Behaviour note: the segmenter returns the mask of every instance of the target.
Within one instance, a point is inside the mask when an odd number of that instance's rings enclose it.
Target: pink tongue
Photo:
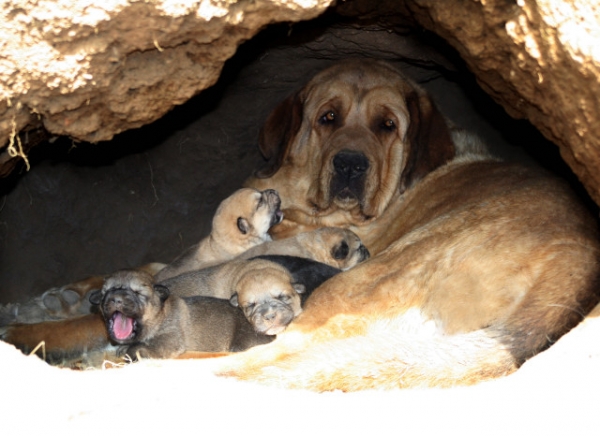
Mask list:
[[[122,340],[128,338],[131,334],[133,330],[133,319],[125,316],[121,313],[117,312],[114,319],[113,330],[116,339]]]

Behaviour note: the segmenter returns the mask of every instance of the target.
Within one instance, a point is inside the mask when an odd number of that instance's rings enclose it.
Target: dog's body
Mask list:
[[[242,188],[221,202],[213,217],[211,233],[197,244],[191,247],[171,263],[157,273],[156,278],[158,282],[183,273],[204,268],[230,260],[246,251],[267,241],[272,241],[268,232],[271,227],[282,221],[282,214],[280,208],[281,201],[276,191],[269,189],[259,191],[248,188]]]
[[[317,75],[299,92],[282,103],[270,116],[261,135],[261,149],[269,164],[246,184],[261,189],[268,186],[281,192],[285,220],[271,232],[278,238],[325,225],[351,228],[370,249],[373,258],[327,281],[313,293],[300,316],[272,343],[222,361],[221,374],[283,386],[323,390],[465,385],[512,372],[525,360],[544,349],[579,322],[598,300],[600,253],[596,223],[565,185],[541,170],[495,160],[484,154],[470,153],[451,140],[450,131],[426,94],[386,63],[353,61],[342,63]]]
[[[237,259],[248,259],[264,255],[281,255],[298,257],[310,259],[343,270],[347,270],[367,259],[370,255],[368,250],[357,235],[348,229],[329,227],[324,227],[312,231],[300,233],[289,238],[266,242],[250,249],[240,255]]]
[[[230,305],[227,301],[206,297],[181,298],[170,293],[168,288],[155,282],[151,275],[137,271],[128,270],[118,272],[108,278],[102,289],[90,294],[90,300],[99,306],[106,323],[107,331],[112,342],[121,346],[119,354],[128,356],[134,360],[138,357],[151,358],[175,358],[189,351],[219,352],[242,351],[253,346],[271,341],[271,337],[257,333],[240,310]]]

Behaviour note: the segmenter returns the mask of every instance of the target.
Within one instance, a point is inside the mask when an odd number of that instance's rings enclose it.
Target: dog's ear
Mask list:
[[[337,260],[341,260],[346,259],[349,253],[349,247],[348,243],[344,240],[342,240],[340,244],[334,246],[331,252],[332,257]]]
[[[303,104],[298,92],[287,98],[276,107],[268,117],[260,132],[259,139],[259,148],[262,155],[267,161],[265,165],[254,173],[257,178],[268,178],[275,174],[281,166],[291,141],[294,137],[300,128],[302,120]]]
[[[238,295],[239,294],[235,293],[230,297],[230,299],[229,301],[232,306],[237,307],[239,306]]]
[[[306,292],[306,288],[304,284],[298,283],[294,283],[292,284],[293,288],[297,294],[303,294]]]
[[[160,299],[160,300],[164,302],[169,296],[170,292],[169,288],[164,285],[160,284],[155,284],[153,287],[154,291],[159,295]]]
[[[406,101],[410,118],[408,130],[406,135],[409,148],[406,163],[401,178],[401,187],[404,191],[415,182],[419,180],[454,157],[455,149],[448,126],[443,116],[426,93],[413,90],[407,94]]]
[[[247,220],[241,217],[238,217],[237,222],[237,226],[240,232],[245,235],[246,234],[248,233],[249,228],[249,224]]]
[[[102,289],[95,289],[90,293],[88,298],[90,303],[93,305],[98,305],[101,303],[102,297]]]

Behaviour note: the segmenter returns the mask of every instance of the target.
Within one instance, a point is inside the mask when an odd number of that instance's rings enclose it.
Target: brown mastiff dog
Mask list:
[[[221,374],[287,387],[327,390],[352,390],[468,384],[510,373],[573,327],[598,302],[600,251],[596,222],[563,183],[542,170],[497,160],[484,153],[476,140],[461,132],[452,133],[427,94],[387,63],[372,61],[347,61],[319,73],[306,86],[279,105],[266,121],[259,146],[268,163],[246,185],[261,189],[272,188],[280,192],[285,221],[271,230],[277,239],[322,226],[347,227],[356,233],[370,250],[373,258],[330,279],[314,292],[300,315],[274,342],[222,360]]]
[[[268,118],[260,138],[260,147],[268,163],[246,184],[257,189],[275,189],[280,193],[285,220],[271,231],[276,239],[325,226],[346,227],[356,233],[370,250],[372,257],[320,285],[306,302],[303,313],[273,342],[220,360],[220,374],[281,386],[319,390],[351,390],[467,384],[508,374],[577,324],[599,300],[600,245],[595,221],[565,184],[540,169],[499,161],[480,150],[477,141],[460,132],[452,133],[426,93],[388,64],[371,60],[343,62],[318,74],[303,88],[283,102]]]

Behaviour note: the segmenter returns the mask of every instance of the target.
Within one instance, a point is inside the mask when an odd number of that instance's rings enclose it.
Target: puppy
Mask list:
[[[369,258],[370,254],[368,250],[362,243],[360,238],[351,230],[332,227],[324,227],[313,231],[300,233],[292,237],[281,240],[265,242],[252,248],[241,254],[238,258],[248,259],[262,255],[284,255],[308,258],[342,270],[347,270]]]
[[[277,191],[270,189],[262,191],[246,188],[237,191],[220,203],[213,218],[211,234],[190,248],[155,275],[158,282],[189,271],[197,270],[229,260],[255,246],[271,240],[268,231],[272,226],[281,222],[283,218],[283,214],[280,209],[281,201]]]
[[[242,309],[246,317],[256,331],[268,335],[275,335],[281,332],[301,313],[303,305],[313,291],[325,281],[341,271],[337,268],[305,258],[282,255],[270,255],[257,258],[274,262],[285,267],[292,275],[292,286],[282,286],[277,283],[274,276],[261,274],[247,274],[244,278],[244,282],[239,284],[236,291],[229,300],[231,304]]]
[[[221,265],[183,274],[159,283],[170,289],[172,293],[181,296],[207,296],[230,300],[231,305],[240,307],[257,332],[269,335],[275,335],[284,330],[291,321],[301,313],[301,305],[315,289],[328,279],[339,273],[339,269],[306,258],[271,255],[248,260],[235,260]]]
[[[133,360],[139,357],[150,358],[174,358],[188,351],[222,352],[241,351],[256,345],[270,342],[273,338],[256,332],[240,310],[231,306],[227,301],[205,297],[182,298],[171,294],[168,288],[162,284],[156,284],[153,277],[148,273],[132,270],[125,270],[116,273],[108,278],[103,287],[90,295],[90,303],[98,305],[105,322],[109,337],[112,342],[121,346],[118,355],[129,355]]]

